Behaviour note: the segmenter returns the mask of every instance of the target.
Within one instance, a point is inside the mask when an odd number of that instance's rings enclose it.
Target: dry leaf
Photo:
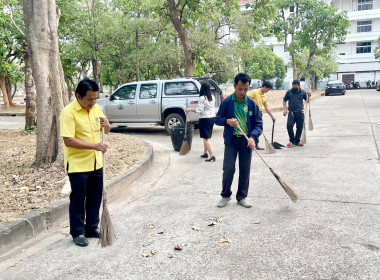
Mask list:
[[[251,222],[254,224],[260,224],[262,222],[259,221],[257,222]]]
[[[153,224],[149,224],[149,228],[154,229],[155,227],[155,225]]]
[[[214,226],[216,224],[214,223],[210,223],[212,224],[208,224],[208,226]]]
[[[198,231],[201,229],[198,227],[192,227],[193,230]]]
[[[143,247],[147,247],[147,246],[151,245],[151,242],[148,242],[144,244]]]
[[[156,234],[163,234],[165,232],[159,232]]]
[[[174,249],[176,250],[180,250],[178,251],[182,250],[182,248],[180,244],[177,244]]]
[[[152,239],[152,236],[150,235],[147,236],[148,239]]]
[[[156,253],[156,250],[151,250],[151,254],[154,255],[156,255],[157,251]]]
[[[219,242],[220,243],[227,243],[225,242],[229,243],[232,243],[232,240],[225,237],[224,237],[220,239]]]
[[[147,258],[150,257],[150,254],[145,252],[142,252],[142,256]]]

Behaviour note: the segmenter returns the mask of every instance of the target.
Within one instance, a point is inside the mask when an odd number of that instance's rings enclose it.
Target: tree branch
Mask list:
[[[25,37],[25,33],[19,28],[14,20],[13,16],[13,12],[12,9],[8,3],[6,3],[2,0],[0,1],[6,6],[7,6],[10,12],[10,17],[13,24],[18,31]]]

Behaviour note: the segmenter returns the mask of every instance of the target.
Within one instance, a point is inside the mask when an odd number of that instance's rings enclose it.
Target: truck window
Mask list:
[[[156,98],[157,96],[157,84],[142,84],[140,88],[140,94],[139,98],[141,99],[145,99]]]
[[[122,100],[133,99],[135,98],[136,90],[137,85],[128,85],[121,88],[112,95],[114,100]]]
[[[183,81],[185,82],[169,82],[165,84],[165,88],[164,91],[165,95],[190,95],[199,94],[199,92],[197,87],[193,82],[189,82]]]

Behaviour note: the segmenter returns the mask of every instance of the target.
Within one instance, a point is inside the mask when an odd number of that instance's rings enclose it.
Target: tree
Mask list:
[[[374,50],[375,56],[376,59],[380,59],[380,37],[379,37],[376,42],[376,46],[377,45]]]
[[[57,30],[58,18],[55,0],[35,0],[33,1],[23,0],[23,10],[27,44],[31,54],[33,75],[37,91],[37,134],[36,157],[35,164],[37,166],[63,160],[62,149],[62,142],[59,138],[59,115],[61,111],[68,102],[63,73],[58,46],[58,35]]]
[[[291,57],[293,70],[293,78],[301,79],[311,66],[312,58],[316,55],[328,55],[336,45],[336,41],[343,41],[347,33],[350,22],[347,17],[346,13],[339,12],[336,7],[327,5],[325,2],[318,0],[278,0],[276,3],[279,12],[273,23],[273,31],[279,41],[284,41],[285,48]],[[296,59],[296,55],[305,50],[309,52],[304,69],[297,69]],[[287,15],[287,11],[292,6],[295,11]]]

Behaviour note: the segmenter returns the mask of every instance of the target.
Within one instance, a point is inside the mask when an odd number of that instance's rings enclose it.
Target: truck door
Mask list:
[[[156,122],[161,120],[161,108],[160,100],[159,96],[160,96],[159,88],[157,83],[141,83],[140,88],[139,95],[137,101],[137,113],[139,121],[143,121],[148,122],[152,121]]]
[[[136,94],[137,84],[131,85],[126,85],[120,88],[115,92],[111,95],[107,103],[107,113],[110,121],[115,122],[132,122],[138,120],[137,114],[136,103]]]

